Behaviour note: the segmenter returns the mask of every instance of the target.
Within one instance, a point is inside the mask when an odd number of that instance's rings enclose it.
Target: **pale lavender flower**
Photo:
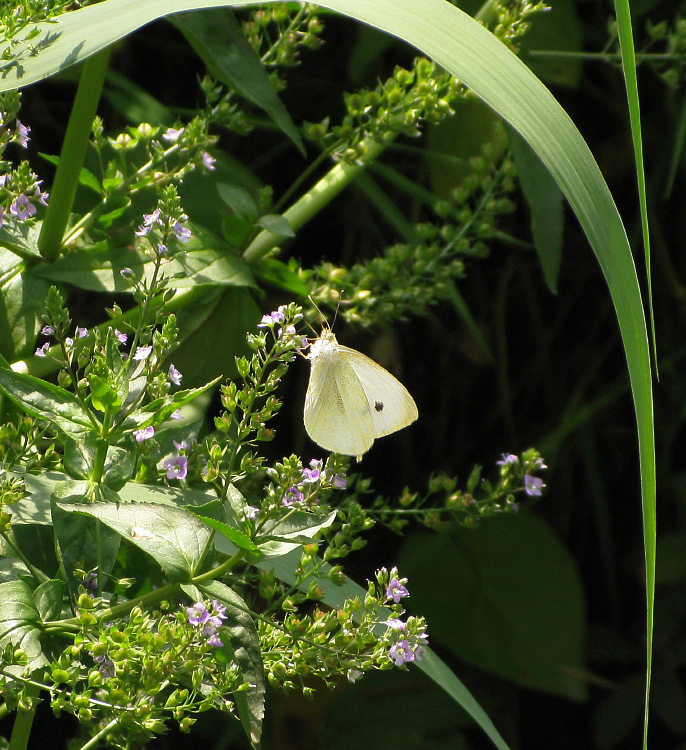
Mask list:
[[[28,126],[23,125],[17,118],[16,123],[16,140],[22,147],[27,148],[29,140],[29,134],[32,129]]]
[[[183,226],[179,220],[175,221],[173,226],[173,230],[177,239],[183,242],[187,242],[192,235],[191,230]]]
[[[524,478],[524,488],[526,493],[530,496],[541,496],[543,487],[545,486],[541,478],[525,475]]]
[[[414,661],[415,655],[408,640],[404,639],[390,647],[389,658],[399,667],[406,663]]]
[[[138,236],[144,236],[148,235],[152,228],[156,223],[162,226],[161,211],[158,207],[150,214],[143,216],[143,222],[140,227],[136,230],[135,234]]]
[[[153,437],[154,437],[155,431],[153,426],[147,426],[147,427],[132,431],[137,443],[140,443]]]
[[[88,334],[88,329],[83,327],[77,327],[75,331],[76,337],[79,339],[86,337]]]
[[[337,489],[345,489],[347,486],[347,479],[343,476],[339,474],[335,474],[331,480],[332,486]]]
[[[314,483],[320,480],[322,472],[321,469],[323,462],[322,460],[312,459],[310,462],[310,468],[303,469],[302,474],[303,478],[300,484],[309,483]]]
[[[169,252],[167,246],[161,243],[157,243],[157,253],[159,257],[164,258],[168,257]]]
[[[409,596],[409,592],[404,584],[407,583],[407,579],[403,579],[393,578],[386,589],[386,597],[393,600],[395,604],[399,603],[400,599]]]
[[[124,344],[127,342],[128,338],[127,334],[121,332],[117,329],[114,329],[114,334],[116,339],[120,344]]]
[[[50,347],[50,346],[49,342],[45,342],[41,347],[36,349],[35,352],[35,356],[42,357],[48,356],[47,355],[49,351]]]
[[[48,206],[49,193],[41,191],[40,186],[41,181],[36,183],[35,188],[34,198],[36,198],[39,202],[45,206]]]
[[[173,420],[178,420],[182,419],[182,416],[179,408],[171,414],[169,418]]]
[[[247,505],[244,514],[246,519],[252,519],[256,518],[259,513],[259,509],[253,506]]]
[[[162,135],[162,139],[168,142],[174,142],[178,140],[178,139],[184,131],[183,127],[179,129],[172,128],[168,128],[166,132]]]
[[[261,321],[256,327],[269,327],[275,324],[281,323],[285,320],[285,316],[280,309],[271,313],[262,317]]]
[[[144,360],[148,358],[152,351],[152,346],[144,346],[142,347],[137,347],[136,351],[133,356],[134,361],[140,361]]]
[[[187,607],[186,609],[190,623],[195,625],[204,624],[209,618],[210,616],[203,602],[197,602],[191,607]]]
[[[20,221],[23,221],[36,214],[36,209],[35,207],[24,194],[20,194],[15,201],[10,207],[10,213]]]
[[[407,626],[405,622],[399,618],[389,618],[389,620],[382,622],[394,630],[403,631],[405,630]]]
[[[105,654],[101,654],[93,657],[94,662],[98,665],[98,670],[105,679],[109,679],[115,677],[115,666],[113,661]]]
[[[518,456],[511,454],[502,454],[502,459],[496,462],[497,465],[505,466],[515,464],[519,461]]]
[[[283,505],[288,506],[296,502],[300,502],[304,500],[304,496],[302,492],[295,486],[291,486],[286,492],[281,502]]]
[[[169,368],[169,378],[172,383],[177,386],[180,386],[183,375],[172,363]]]
[[[187,474],[187,469],[188,459],[184,456],[178,456],[163,460],[163,466],[165,470],[167,470],[166,478],[170,480],[182,480],[186,478]]]
[[[49,336],[55,333],[53,327],[49,325],[46,325],[42,328],[41,333],[46,336]]]
[[[214,171],[216,167],[215,166],[216,159],[205,151],[201,151],[202,161],[205,168],[211,171]]]

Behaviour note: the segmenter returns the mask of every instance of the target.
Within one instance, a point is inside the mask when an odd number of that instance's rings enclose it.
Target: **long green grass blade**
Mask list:
[[[656,375],[658,371],[655,326],[654,319],[651,274],[650,241],[641,124],[640,106],[636,70],[636,62],[629,0],[615,0],[615,5],[622,63],[626,87],[637,178],[637,182],[644,249],[649,306],[649,315],[652,337]],[[649,498],[643,495],[643,523],[646,578],[647,640],[646,665],[646,685],[643,746],[647,749],[647,740],[649,709],[649,698],[652,668],[653,617],[655,593],[656,540],[656,504],[654,498]]]
[[[613,300],[625,349],[637,419],[647,565],[648,570],[654,563],[655,513],[655,465],[651,367],[646,326],[636,272],[624,227],[606,183],[582,136],[549,91],[507,47],[477,22],[445,0],[319,0],[321,6],[363,22],[408,42],[459,78],[520,133],[544,163],[567,198],[585,232],[602,268]],[[40,34],[15,48],[16,60],[0,65],[0,89],[9,89],[35,82],[90,55],[157,18],[176,12],[226,5],[236,7],[255,4],[249,0],[235,0],[229,3],[212,0],[191,2],[178,0],[110,0],[64,15],[57,23],[39,25]],[[652,586],[649,582],[649,614],[652,618]]]

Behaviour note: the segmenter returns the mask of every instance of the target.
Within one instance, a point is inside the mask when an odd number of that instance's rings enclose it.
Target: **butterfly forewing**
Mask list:
[[[345,455],[360,456],[371,447],[375,436],[375,428],[364,389],[354,370],[345,359],[338,356],[336,342],[322,341],[311,358],[311,371],[305,404],[304,419],[306,431],[313,441],[328,450]]]

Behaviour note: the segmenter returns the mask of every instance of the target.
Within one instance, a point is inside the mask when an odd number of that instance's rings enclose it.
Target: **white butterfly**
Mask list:
[[[415,403],[408,391],[394,376],[372,360],[356,350],[339,345],[334,334],[329,330],[325,330],[311,345],[309,355],[311,370],[304,410],[304,420],[306,431],[312,440],[325,449],[345,455],[355,456],[359,462],[364,453],[370,449],[375,439],[406,427],[418,418],[418,411]]]

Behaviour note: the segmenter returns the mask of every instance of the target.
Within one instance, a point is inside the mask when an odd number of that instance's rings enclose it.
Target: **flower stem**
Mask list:
[[[59,163],[51,191],[49,204],[42,227],[38,243],[40,254],[50,262],[58,257],[77,189],[80,171],[83,165],[93,122],[100,97],[109,61],[109,50],[105,49],[86,60],[84,64],[61,151]]]

